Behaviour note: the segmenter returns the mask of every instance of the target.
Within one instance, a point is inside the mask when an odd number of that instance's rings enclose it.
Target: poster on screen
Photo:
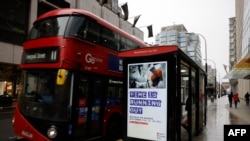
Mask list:
[[[162,61],[158,62],[154,62],[138,63],[128,64],[128,92],[127,97],[128,95],[127,117],[127,136],[133,138],[145,139],[148,140],[163,141],[167,139],[167,78],[167,61]]]

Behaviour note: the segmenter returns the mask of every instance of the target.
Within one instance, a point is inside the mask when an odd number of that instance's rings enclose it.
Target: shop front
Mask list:
[[[13,99],[14,99],[18,98],[18,95],[21,91],[21,86],[20,82],[21,78],[21,72],[18,68],[18,65],[7,64],[1,63],[0,68],[0,106],[7,106],[11,105]]]

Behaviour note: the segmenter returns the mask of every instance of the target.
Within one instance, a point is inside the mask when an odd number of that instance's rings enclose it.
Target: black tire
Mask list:
[[[123,134],[124,127],[123,122],[123,120],[121,116],[115,115],[117,116],[112,116],[108,122],[107,126],[106,130],[107,128],[106,135],[107,141],[115,141],[122,138]]]

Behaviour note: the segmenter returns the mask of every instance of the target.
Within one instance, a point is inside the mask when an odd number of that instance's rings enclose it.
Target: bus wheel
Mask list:
[[[107,139],[109,141],[115,141],[122,138],[123,128],[123,122],[122,117],[118,116],[114,116],[112,117],[111,117],[107,125],[107,135],[106,133]]]

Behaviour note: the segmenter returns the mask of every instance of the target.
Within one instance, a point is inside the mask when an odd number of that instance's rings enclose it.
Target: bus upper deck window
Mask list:
[[[59,69],[57,75],[56,84],[59,85],[64,85],[67,75],[67,70],[63,69]]]

